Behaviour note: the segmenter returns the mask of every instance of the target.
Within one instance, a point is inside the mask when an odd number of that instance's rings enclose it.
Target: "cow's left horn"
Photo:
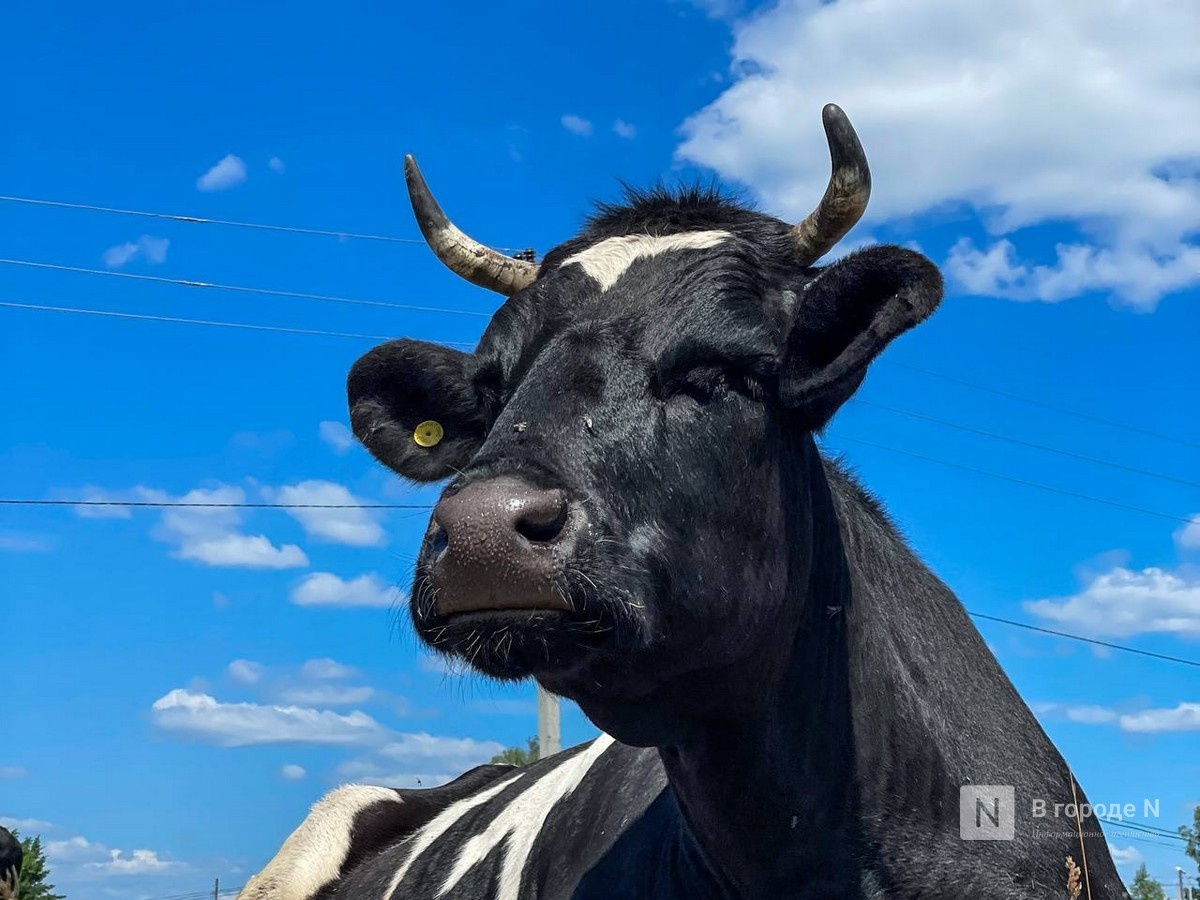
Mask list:
[[[445,215],[430,191],[413,157],[409,154],[405,159],[405,173],[410,199],[420,228],[427,243],[443,263],[458,275],[479,286],[509,296],[532,283],[536,278],[538,267],[533,263],[509,257],[472,239],[455,226]]]
[[[870,193],[871,179],[866,157],[858,137],[843,110],[831,102],[824,107],[822,116],[832,162],[832,173],[825,193],[817,208],[791,231],[799,265],[809,266],[832,248],[853,226],[861,217],[866,208]]]

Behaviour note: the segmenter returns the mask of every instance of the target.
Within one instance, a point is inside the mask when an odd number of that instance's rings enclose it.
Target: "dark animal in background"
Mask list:
[[[410,606],[414,628],[425,644],[499,680],[529,677],[576,702],[605,735],[526,768],[482,767],[430,791],[346,786],[323,800],[241,895],[249,900],[452,898],[615,900],[619,898],[1056,898],[1068,897],[1066,857],[1085,858],[1084,881],[1091,899],[1126,897],[1095,818],[1035,821],[1031,804],[1085,802],[1064,762],[991,655],[954,595],[913,553],[880,506],[840,465],[821,456],[814,437],[851,395],[886,344],[933,313],[943,294],[940,273],[923,255],[893,246],[872,246],[820,268],[814,265],[860,217],[868,197],[869,173],[859,142],[840,108],[823,111],[834,171],[819,208],[796,227],[704,190],[630,192],[625,204],[600,207],[579,236],[552,250],[539,265],[504,256],[468,238],[444,217],[411,157],[407,165],[411,199],[426,240],[451,270],[507,297],[472,354],[413,340],[394,340],[367,353],[350,372],[348,390],[354,433],[381,462],[415,482],[449,478],[420,550]],[[960,837],[960,788],[1012,786],[1012,840],[966,841]]]
[[[19,894],[19,882],[23,856],[22,847],[10,831],[0,825],[0,900],[18,900]]]

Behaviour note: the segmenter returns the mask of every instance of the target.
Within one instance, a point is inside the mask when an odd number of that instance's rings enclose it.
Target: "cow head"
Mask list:
[[[350,372],[348,391],[354,433],[380,461],[415,482],[451,479],[434,511],[417,564],[410,611],[418,634],[431,648],[460,656],[478,671],[504,680],[534,675],[545,687],[576,699],[597,724],[629,743],[662,743],[721,697],[731,671],[743,682],[779,663],[801,615],[794,589],[813,544],[810,483],[820,470],[812,437],[861,383],[868,366],[888,342],[929,315],[941,298],[941,276],[924,256],[893,246],[868,247],[821,269],[812,266],[857,220],[866,204],[870,178],[859,142],[840,109],[831,105],[823,113],[834,166],[829,188],[816,211],[795,227],[705,191],[631,193],[625,206],[601,207],[581,235],[551,251],[539,266],[506,257],[469,239],[443,216],[411,158],[406,162],[410,193],[424,236],[443,261],[469,280],[508,295],[472,354],[414,340],[394,340],[367,353]]]

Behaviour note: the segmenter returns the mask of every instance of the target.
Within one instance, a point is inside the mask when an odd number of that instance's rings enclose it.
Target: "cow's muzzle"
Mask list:
[[[423,552],[426,573],[435,598],[433,613],[440,617],[472,612],[532,610],[572,611],[571,603],[560,587],[561,577],[588,522],[583,505],[572,501],[563,490],[536,488],[517,478],[502,476],[468,484],[437,503]]]

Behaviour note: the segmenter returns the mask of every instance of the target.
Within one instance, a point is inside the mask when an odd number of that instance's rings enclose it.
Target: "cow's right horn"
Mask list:
[[[832,162],[832,172],[826,191],[817,208],[791,230],[797,260],[801,266],[809,266],[831,249],[863,215],[870,195],[871,179],[866,157],[858,137],[843,110],[831,102],[824,107],[822,116]]]
[[[457,274],[476,285],[509,296],[529,285],[536,279],[538,268],[536,264],[507,256],[472,239],[455,226],[445,215],[430,191],[413,157],[409,154],[405,159],[405,173],[410,199],[420,228],[428,245],[445,265]]]

